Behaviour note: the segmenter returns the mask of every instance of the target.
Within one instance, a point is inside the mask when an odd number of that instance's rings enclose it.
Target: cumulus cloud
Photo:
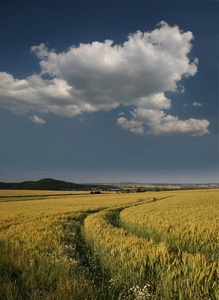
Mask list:
[[[145,130],[148,134],[161,135],[180,135],[201,136],[210,132],[207,129],[210,123],[206,120],[199,120],[191,118],[187,120],[179,120],[179,118],[171,115],[167,115],[161,110],[142,110],[136,109],[133,113],[132,111],[133,117],[130,121],[125,118],[118,118],[118,124],[125,129],[129,129],[132,133],[133,132],[141,134],[145,132]]]
[[[42,120],[44,119],[37,117],[39,116],[34,115],[36,116],[30,117],[30,118],[32,121],[40,125],[45,124],[45,120]]]
[[[142,125],[142,122],[137,121],[133,120],[130,120],[130,121],[123,117],[119,117],[121,118],[118,118],[117,123],[119,125],[125,129],[129,129],[130,131],[134,133],[141,134],[144,132],[144,128],[140,125]]]
[[[153,134],[178,134],[194,136],[201,136],[208,133],[208,131],[207,127],[209,126],[209,122],[206,120],[199,120],[191,118],[187,120],[183,121],[178,119],[178,117],[170,116],[172,115],[167,115],[161,120],[160,124],[153,126],[151,130],[152,130]]]
[[[88,44],[81,44],[77,47],[71,46],[66,52],[58,53],[53,50],[49,50],[45,44],[34,46],[30,50],[40,59],[41,74],[31,76],[21,80],[15,78],[11,75],[4,72],[0,73],[0,105],[16,113],[25,113],[32,111],[43,113],[51,112],[58,115],[73,117],[86,111],[90,113],[101,110],[109,111],[121,105],[135,107],[131,112],[133,117],[130,121],[125,118],[119,118],[117,123],[124,128],[136,133],[148,132],[157,134],[157,132],[164,133],[165,130],[158,129],[159,126],[167,126],[165,119],[165,110],[170,109],[172,101],[165,96],[165,92],[169,91],[176,92],[183,92],[184,88],[180,83],[183,77],[195,76],[197,69],[198,60],[190,61],[188,55],[192,47],[191,42],[194,36],[190,31],[184,32],[176,26],[170,27],[166,22],[162,21],[157,28],[149,32],[138,31],[129,35],[127,41],[120,45],[115,45],[111,39],[103,42],[95,42]],[[193,127],[194,123],[188,120],[186,124]],[[189,130],[185,130],[185,134],[190,134]]]

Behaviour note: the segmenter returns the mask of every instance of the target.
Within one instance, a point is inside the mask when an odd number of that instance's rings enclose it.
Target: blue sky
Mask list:
[[[218,182],[218,27],[219,1],[214,0],[154,1],[127,0],[107,1],[33,0],[25,1],[1,0],[0,7],[0,134],[1,139],[0,156],[0,181],[14,181],[35,180],[48,177],[80,183],[87,182],[118,182],[129,181],[151,183],[187,183]]]

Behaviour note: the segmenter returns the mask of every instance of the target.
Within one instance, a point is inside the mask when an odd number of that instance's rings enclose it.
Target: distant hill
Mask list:
[[[19,183],[8,183],[0,182],[0,189],[5,189],[26,190],[57,190],[61,191],[66,190],[82,190],[99,189],[106,190],[113,186],[105,185],[95,185],[79,184],[62,181],[49,178],[45,178],[38,181],[27,181]]]

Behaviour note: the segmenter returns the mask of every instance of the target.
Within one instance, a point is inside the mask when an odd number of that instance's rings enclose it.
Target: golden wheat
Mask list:
[[[142,299],[189,299],[193,300],[210,299],[218,299],[218,263],[217,259],[218,251],[218,198],[219,192],[215,190],[203,190],[201,191],[186,191],[156,192],[121,194],[83,195],[49,198],[57,193],[24,191],[14,194],[14,192],[0,191],[0,195],[9,197],[20,196],[42,196],[41,200],[36,200],[0,202],[0,241],[10,242],[16,258],[18,261],[20,250],[23,254],[23,264],[27,266],[23,274],[32,274],[29,280],[31,284],[39,281],[38,277],[43,266],[47,266],[48,271],[55,268],[61,273],[57,289],[54,288],[54,283],[50,284],[54,299],[77,299],[75,295],[77,279],[71,280],[75,275],[71,268],[76,263],[72,255],[74,251],[73,241],[75,237],[73,230],[75,220],[79,219],[83,220],[84,216],[89,214],[84,221],[83,236],[88,248],[92,250],[91,260],[101,267],[103,276],[110,276],[108,284],[110,299],[118,299],[126,296],[130,299],[137,299],[143,293]],[[5,286],[6,291],[12,289],[12,284],[10,279]],[[113,287],[120,287],[119,293],[112,294]],[[87,285],[88,280],[83,272],[82,280]],[[95,294],[95,287],[86,290]],[[40,296],[37,284],[36,298]],[[54,270],[54,279],[58,276]],[[49,297],[45,290],[45,297]],[[36,270],[36,261],[39,265]]]
[[[137,206],[133,206],[122,211],[120,215],[122,220],[121,224],[127,229],[115,227],[109,222],[115,212],[107,210],[88,216],[85,221],[84,228],[84,234],[87,242],[96,254],[97,258],[101,261],[103,268],[110,272],[113,280],[120,281],[124,281],[128,280],[134,284],[142,284],[149,283],[153,286],[157,299],[170,299],[176,297],[179,299],[206,299],[212,295],[218,297],[217,277],[218,275],[218,262],[214,259],[214,255],[208,258],[197,249],[194,251],[186,251],[185,246],[183,251],[172,247],[163,238],[153,239],[154,236],[160,236],[157,231],[162,232],[163,226],[169,235],[180,233],[187,241],[192,238],[193,242],[202,238],[201,244],[207,242],[205,250],[210,247],[212,251],[216,251],[215,244],[217,240],[216,224],[217,218],[212,223],[212,218],[216,217],[215,205],[217,205],[218,195],[217,191],[211,193],[202,191],[194,193],[187,192],[174,193],[150,194],[158,197],[153,197],[151,202]],[[141,225],[141,233],[144,226],[148,226],[153,233],[152,238],[148,234],[146,239],[144,235],[131,233],[130,229],[134,232]],[[203,233],[207,233],[207,237],[202,237]],[[148,202],[148,193],[145,201]]]

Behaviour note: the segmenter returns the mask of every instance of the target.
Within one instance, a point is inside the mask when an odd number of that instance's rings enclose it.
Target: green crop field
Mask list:
[[[99,194],[91,194],[83,192],[76,192],[70,196],[69,192],[27,191],[12,191],[0,190],[0,299],[100,299],[136,299],[215,300],[219,299],[218,281],[219,231],[219,190],[170,191],[120,194],[113,193]]]

